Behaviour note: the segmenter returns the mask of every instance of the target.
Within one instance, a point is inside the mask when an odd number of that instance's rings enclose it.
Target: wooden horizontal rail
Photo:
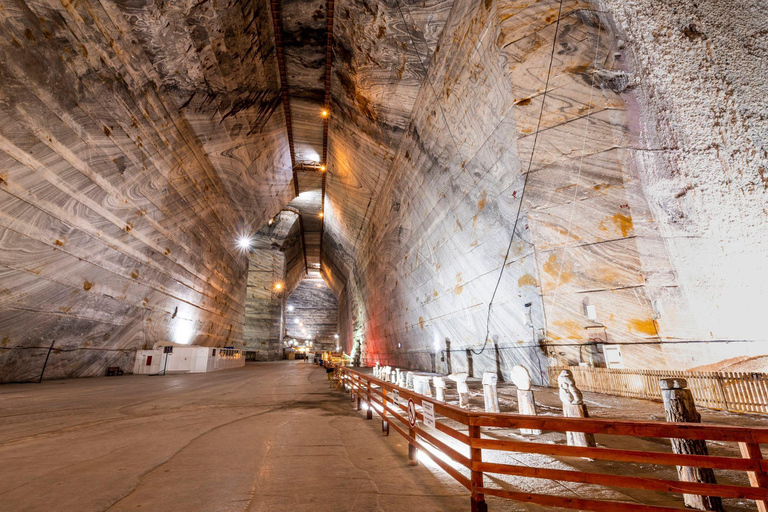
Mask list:
[[[737,427],[713,424],[629,421],[589,418],[573,418],[538,416],[498,413],[470,413],[470,424],[478,426],[536,429],[563,432],[567,431],[639,437],[674,438],[736,442],[747,442],[768,443],[768,427]]]
[[[628,476],[546,468],[482,462],[474,462],[471,467],[477,471],[526,477],[598,485],[608,487],[629,488],[663,492],[668,493],[680,493],[743,499],[762,500],[768,499],[768,490],[756,487],[752,487],[712,484],[668,480],[655,478]]]
[[[684,423],[621,421],[591,418],[572,418],[477,412],[441,402],[349,368],[338,368],[340,377],[357,397],[364,400],[396,431],[470,491],[474,508],[487,495],[540,505],[580,510],[666,512],[687,510],[683,508],[655,506],[604,499],[587,499],[520,492],[484,487],[483,474],[489,473],[584,484],[610,488],[638,489],[675,495],[671,498],[677,501],[679,494],[755,500],[760,511],[768,511],[768,462],[762,459],[760,443],[768,443],[768,428],[738,427]],[[562,433],[579,432],[617,436],[704,440],[737,443],[742,457],[679,454],[598,447],[584,447],[482,437],[482,427],[523,428]],[[682,481],[659,478],[600,473],[594,471],[568,470],[483,461],[482,450],[528,453],[556,457],[571,457],[627,463],[627,472],[634,471],[632,464],[652,464],[664,466],[685,466],[744,472],[752,486],[730,485]],[[409,399],[421,407],[426,401],[433,404],[436,416],[435,430],[428,430],[418,423],[412,428],[404,412],[408,408],[401,402]],[[438,436],[443,434],[463,444],[470,453],[469,458]],[[470,470],[471,478],[467,477],[446,461],[436,455],[433,449],[452,461]],[[457,430],[455,422],[467,427],[468,434]],[[424,421],[423,413],[416,409],[416,420]],[[396,403],[392,398],[396,390],[400,398]]]
[[[470,444],[473,447],[492,450],[525,453],[532,453],[552,456],[575,457],[623,462],[644,463],[674,466],[704,467],[708,468],[744,471],[768,471],[768,461],[730,457],[724,457],[680,454],[661,452],[651,452],[605,448],[594,448],[564,445],[557,445],[527,441],[484,439],[473,439]]]

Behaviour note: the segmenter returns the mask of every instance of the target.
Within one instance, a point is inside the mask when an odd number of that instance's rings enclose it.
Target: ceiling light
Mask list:
[[[274,218],[272,218],[268,221],[268,225],[271,226],[274,222]]]
[[[246,236],[242,236],[237,240],[237,244],[240,249],[246,250],[250,249],[252,243],[252,239]]]
[[[294,306],[290,305],[288,306],[287,307],[287,311],[292,312],[294,310]]]
[[[323,109],[321,112],[321,116],[324,118],[327,118],[329,115],[329,111],[327,109]]]
[[[274,284],[274,290],[277,291],[281,291],[283,288],[283,283],[279,282],[278,282]]]
[[[326,171],[326,167],[325,165],[321,165],[320,167],[320,171],[322,172]]]
[[[318,215],[319,218],[323,218],[324,217],[324,213],[322,212],[321,211]]]

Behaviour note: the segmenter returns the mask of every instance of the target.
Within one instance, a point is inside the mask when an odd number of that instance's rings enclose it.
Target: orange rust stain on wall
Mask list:
[[[629,321],[628,326],[628,330],[633,331],[639,332],[647,335],[654,336],[658,335],[656,323],[654,319],[634,319]]]
[[[94,283],[88,282],[90,281],[85,280],[83,285],[83,289],[86,291],[90,290],[92,288],[93,284]]]
[[[454,293],[459,296],[463,291],[463,286],[462,282],[463,282],[462,274],[458,273],[456,277],[456,285],[454,289]]]
[[[534,286],[538,285],[536,280],[532,275],[528,274],[525,274],[519,278],[518,281],[518,286]]]
[[[550,336],[552,340],[571,339],[583,339],[585,331],[581,325],[575,321],[571,320],[565,320],[563,321],[556,321],[552,323],[554,328],[550,330]]]
[[[424,325],[425,321],[423,317],[419,317],[419,324],[422,331],[424,329]]]
[[[487,192],[483,190],[481,197],[478,201],[477,205],[479,210],[481,211],[485,208],[487,197]]]
[[[626,215],[622,213],[617,213],[613,215],[612,219],[617,226],[622,232],[622,236],[626,237],[631,230],[633,230],[633,223],[631,215]]]
[[[557,286],[570,282],[573,278],[571,271],[573,265],[569,263],[561,264],[558,262],[558,258],[556,254],[551,254],[548,259],[543,265],[543,271],[556,279],[556,282],[544,287],[544,291],[550,291]]]
[[[621,232],[623,237],[626,237],[633,229],[633,223],[631,215],[626,215],[622,213],[616,213],[609,218]],[[608,229],[605,224],[605,221],[602,221],[598,227],[601,231],[607,231]]]

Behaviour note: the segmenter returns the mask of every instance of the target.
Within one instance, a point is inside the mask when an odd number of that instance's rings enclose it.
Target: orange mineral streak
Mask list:
[[[550,280],[548,283],[543,283],[542,287],[543,291],[551,291],[555,289],[560,285],[570,282],[573,278],[572,269],[572,264],[568,262],[561,265],[556,254],[553,253],[549,256],[547,261],[542,266],[545,273],[554,278],[554,281]]]
[[[628,324],[628,330],[637,332],[651,336],[658,336],[657,327],[654,319],[631,319]]]
[[[538,285],[536,280],[532,275],[528,274],[525,274],[519,278],[518,281],[518,286],[534,286]]]
[[[565,320],[563,321],[554,321],[552,324],[553,327],[550,331],[550,336],[552,340],[561,340],[565,339],[574,340],[578,340],[584,338],[584,327],[577,322],[572,320]]]

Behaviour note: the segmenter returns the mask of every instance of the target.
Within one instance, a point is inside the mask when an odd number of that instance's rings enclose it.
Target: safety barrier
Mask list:
[[[764,373],[712,372],[599,368],[593,367],[569,366],[567,367],[549,367],[549,378],[550,386],[557,387],[557,378],[562,370],[570,370],[580,390],[634,398],[661,401],[660,379],[669,378],[685,378],[693,395],[695,403],[699,406],[713,409],[752,413],[768,414],[768,376]]]
[[[682,501],[677,494],[753,500],[759,512],[768,512],[768,461],[763,459],[760,445],[768,443],[768,428],[755,428],[683,423],[623,421],[586,418],[571,418],[476,412],[441,402],[347,367],[336,367],[336,376],[340,387],[350,392],[358,410],[365,406],[367,419],[371,419],[374,411],[382,418],[382,431],[388,436],[390,427],[404,437],[409,445],[408,456],[411,464],[418,464],[417,453],[424,454],[471,493],[471,512],[487,511],[485,496],[494,496],[522,502],[568,509],[599,511],[642,511],[665,512],[688,510],[682,507],[652,505],[612,500],[601,491],[590,498],[535,493],[485,486],[485,474],[495,474],[594,485],[604,488],[640,489],[672,495],[673,504]],[[600,447],[582,447],[509,439],[501,440],[488,437],[486,429],[494,427],[517,429],[534,429],[551,432],[572,432],[663,439],[662,448],[670,448],[665,440],[676,439],[704,440],[738,444],[740,457],[685,454]],[[553,469],[551,464],[542,467],[484,461],[484,451],[536,454],[554,457],[572,457],[590,459],[590,466],[599,468],[599,461],[610,461],[611,473],[576,470]],[[635,464],[712,468],[750,485],[702,483],[638,476]],[[423,406],[430,402],[435,418],[434,427],[425,427]]]

